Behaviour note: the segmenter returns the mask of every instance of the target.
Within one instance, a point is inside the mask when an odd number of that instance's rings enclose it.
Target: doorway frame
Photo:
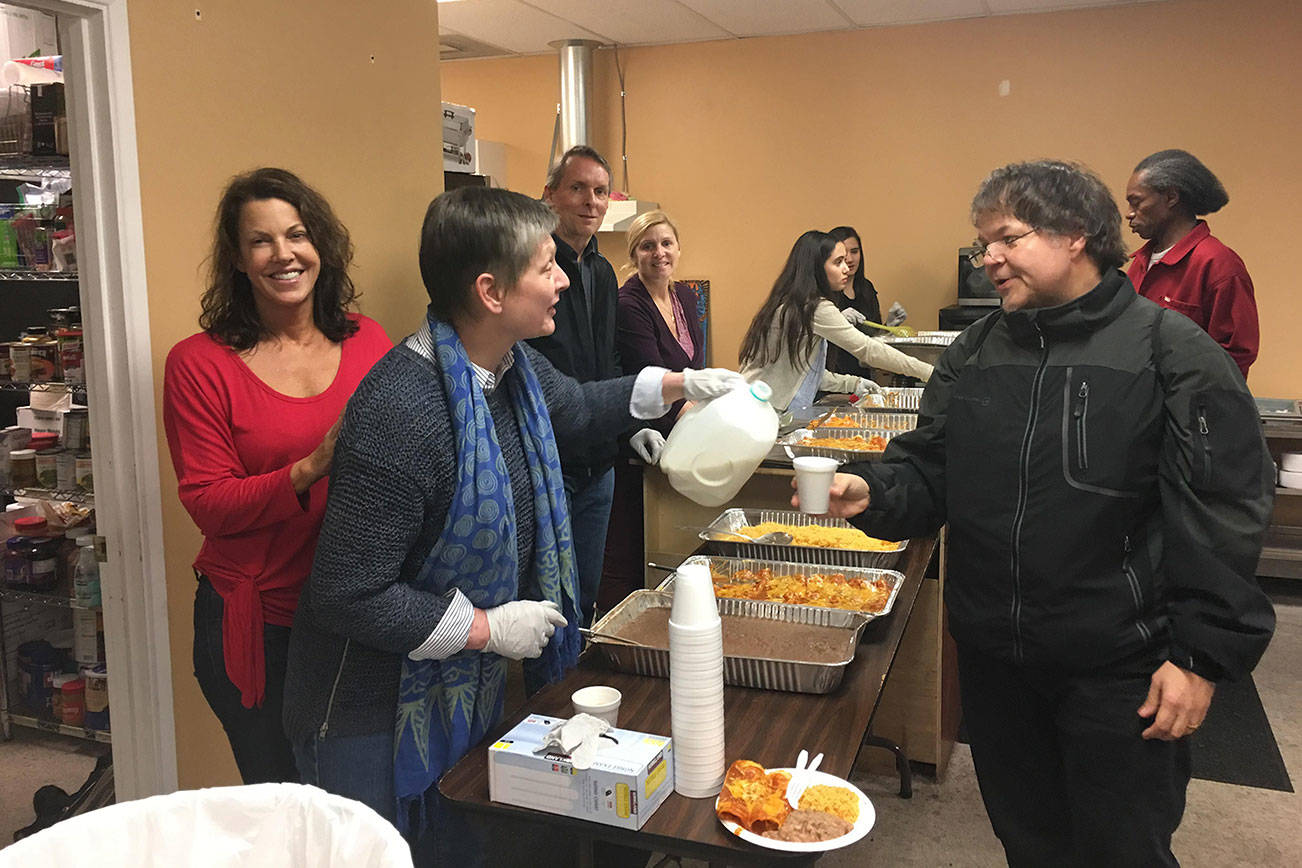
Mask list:
[[[56,14],[64,61],[67,108],[88,391],[93,397],[97,533],[106,540],[107,560],[100,565],[106,654],[112,668],[109,682],[115,791],[117,802],[175,791],[178,783],[155,396],[127,8],[127,0],[19,0],[13,5]]]

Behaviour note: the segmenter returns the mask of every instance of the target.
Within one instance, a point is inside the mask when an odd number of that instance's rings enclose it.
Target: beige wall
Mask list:
[[[359,305],[396,339],[414,328],[425,304],[415,256],[420,222],[429,199],[442,189],[440,89],[437,47],[437,6],[430,0],[390,0],[379,7],[342,0],[236,0],[184,5],[162,0],[133,0],[129,10],[152,342],[160,412],[159,430],[180,785],[190,787],[239,782],[224,735],[197,688],[190,666],[194,577],[188,569],[201,539],[178,500],[161,424],[162,364],[171,345],[197,330],[202,263],[209,243],[212,216],[221,187],[232,174],[263,164],[290,168],[325,194],[353,234],[357,252],[354,278],[363,295]]]
[[[868,271],[885,303],[901,299],[917,328],[934,328],[936,309],[953,302],[957,248],[974,237],[966,209],[977,184],[990,169],[1013,160],[1049,156],[1082,161],[1103,175],[1120,201],[1133,164],[1153,150],[1182,146],[1199,156],[1219,175],[1232,197],[1227,209],[1209,219],[1215,233],[1243,256],[1256,283],[1264,347],[1249,379],[1257,395],[1302,396],[1290,374],[1302,363],[1302,343],[1295,335],[1302,303],[1290,280],[1302,179],[1292,155],[1302,137],[1302,109],[1294,79],[1302,47],[1302,6],[1289,0],[1175,0],[1165,3],[858,31],[621,50],[627,89],[629,174],[633,194],[661,203],[679,224],[684,252],[680,275],[712,279],[714,363],[733,364],[742,334],[800,231],[849,223],[863,234]],[[539,192],[558,96],[555,57],[447,62],[442,68],[444,98],[477,108],[477,135],[508,144],[508,184],[524,192]],[[618,85],[611,51],[597,54],[594,144],[612,159],[620,187]],[[612,237],[604,249],[618,268],[622,257]],[[1001,80],[1011,83],[1008,97],[997,95]]]

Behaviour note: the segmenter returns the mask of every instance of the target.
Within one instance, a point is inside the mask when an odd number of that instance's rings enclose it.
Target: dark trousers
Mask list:
[[[299,778],[290,744],[283,731],[282,706],[290,627],[264,625],[264,644],[266,684],[264,701],[261,707],[246,708],[242,705],[240,691],[227,676],[223,652],[223,625],[224,602],[208,580],[200,577],[195,597],[193,662],[195,675],[205,698],[225,730],[243,781],[247,784],[267,782],[298,782]]]
[[[1171,742],[1141,739],[1140,733],[1151,723],[1135,714],[1147,695],[1150,677],[1161,661],[1145,661],[1104,674],[1074,674],[1017,667],[960,645],[958,659],[962,707],[981,793],[993,828],[1002,843],[1010,866],[1106,866],[1114,868],[1179,865],[1170,850],[1170,840],[1181,819],[1190,772],[1188,739]]]

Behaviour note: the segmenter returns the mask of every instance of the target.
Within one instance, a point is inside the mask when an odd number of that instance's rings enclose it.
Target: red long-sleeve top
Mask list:
[[[309,574],[326,503],[328,478],[319,480],[300,496],[294,491],[289,468],[312,452],[339,416],[360,380],[393,345],[381,327],[368,317],[353,315],[360,328],[342,344],[339,366],[331,386],[317,396],[298,398],[278,393],[257,377],[231,348],[202,332],[176,344],[166,360],[164,384],[164,422],[181,501],[205,537],[193,567],[208,578],[224,602],[223,643],[227,674],[240,691],[245,708],[262,704],[265,687],[263,623],[291,626],[301,588]]]
[[[1190,232],[1173,246],[1157,263],[1150,265],[1152,242],[1148,242],[1135,253],[1128,270],[1128,276],[1139,294],[1167,308],[1180,312],[1194,321],[1230,354],[1245,378],[1259,351],[1259,325],[1253,285],[1240,256],[1211,235],[1206,222],[1199,220]]]

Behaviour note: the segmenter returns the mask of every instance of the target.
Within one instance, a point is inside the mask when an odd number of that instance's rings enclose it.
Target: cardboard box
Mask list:
[[[28,428],[35,432],[51,432],[56,433],[63,437],[63,419],[70,408],[84,409],[84,405],[77,405],[73,404],[66,408],[47,409],[30,406],[23,406],[16,408],[16,420],[19,427]]]
[[[591,768],[575,770],[566,755],[552,752],[539,753],[546,732],[565,719],[531,714],[489,748],[489,784],[491,800],[633,830],[640,829],[673,790],[672,740],[667,737],[614,728],[608,734],[615,740],[600,750]]]
[[[475,118],[475,109],[446,102],[442,102],[443,120],[443,158],[445,171],[476,174],[476,145],[474,132]]]
[[[0,6],[0,61],[32,56],[48,56],[57,54],[57,28],[54,14],[8,6]]]

